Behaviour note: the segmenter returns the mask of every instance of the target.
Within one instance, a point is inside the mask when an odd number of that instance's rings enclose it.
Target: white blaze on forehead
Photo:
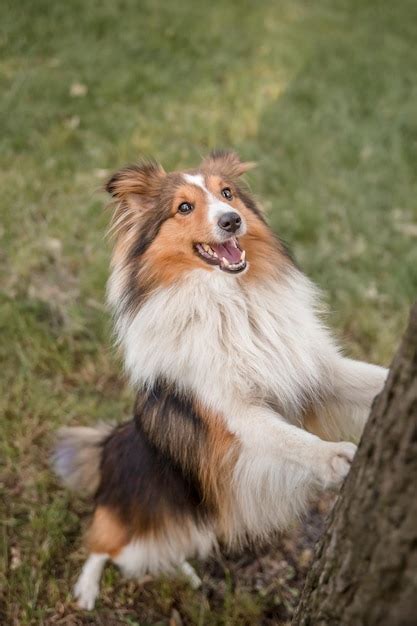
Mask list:
[[[208,217],[210,222],[216,223],[223,213],[231,211],[231,209],[229,205],[215,197],[208,189],[205,184],[204,177],[200,174],[190,175],[192,174],[184,174],[184,178],[187,182],[196,186],[202,189],[205,193],[207,197],[208,203]],[[237,212],[234,208],[233,211]]]
[[[184,179],[189,183],[199,187],[208,194],[210,193],[205,185],[205,182],[203,176],[199,174],[195,175],[188,174],[184,174]]]

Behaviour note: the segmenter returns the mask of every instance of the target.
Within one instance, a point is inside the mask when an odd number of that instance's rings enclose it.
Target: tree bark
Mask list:
[[[417,306],[416,302],[411,312],[409,325],[393,363],[385,388],[375,401],[351,470],[333,512],[329,526],[318,546],[314,563],[308,575],[292,626],[417,626]]]

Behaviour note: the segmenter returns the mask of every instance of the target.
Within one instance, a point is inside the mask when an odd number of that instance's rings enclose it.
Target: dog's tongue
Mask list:
[[[230,264],[234,264],[239,262],[241,258],[241,250],[233,245],[233,243],[229,241],[222,244],[211,244],[212,249],[216,252],[217,256],[221,259],[224,257]]]

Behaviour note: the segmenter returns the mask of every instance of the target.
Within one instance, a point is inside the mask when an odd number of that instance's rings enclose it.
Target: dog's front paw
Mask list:
[[[339,485],[347,475],[356,452],[357,446],[349,442],[339,442],[335,443],[329,442],[322,442],[321,448],[318,455],[315,460],[315,467],[317,478],[323,487],[335,487]]]

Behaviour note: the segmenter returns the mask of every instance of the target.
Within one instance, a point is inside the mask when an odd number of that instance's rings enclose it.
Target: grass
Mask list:
[[[5,2],[0,30],[0,101],[1,267],[0,321],[2,370],[0,399],[1,593],[0,621],[5,624],[155,624],[176,623],[174,608],[188,625],[279,623],[269,595],[239,584],[239,570],[228,565],[217,579],[208,568],[206,588],[193,595],[181,582],[158,581],[140,590],[121,582],[115,570],[106,571],[103,600],[91,618],[76,613],[70,602],[70,587],[81,562],[80,525],[87,518],[88,506],[59,488],[48,470],[47,453],[55,427],[64,423],[83,423],[128,417],[132,399],[111,346],[109,318],[103,304],[109,252],[104,236],[108,219],[99,189],[107,172],[144,154],[154,154],[167,168],[192,165],[212,147],[232,147],[260,165],[249,181],[268,209],[273,227],[290,243],[301,266],[326,291],[331,312],[329,323],[338,331],[351,355],[389,364],[417,288],[417,96],[416,69],[417,4],[411,0],[393,4],[387,0],[249,1],[176,2],[120,0]],[[219,581],[217,597],[210,589],[210,580]]]

